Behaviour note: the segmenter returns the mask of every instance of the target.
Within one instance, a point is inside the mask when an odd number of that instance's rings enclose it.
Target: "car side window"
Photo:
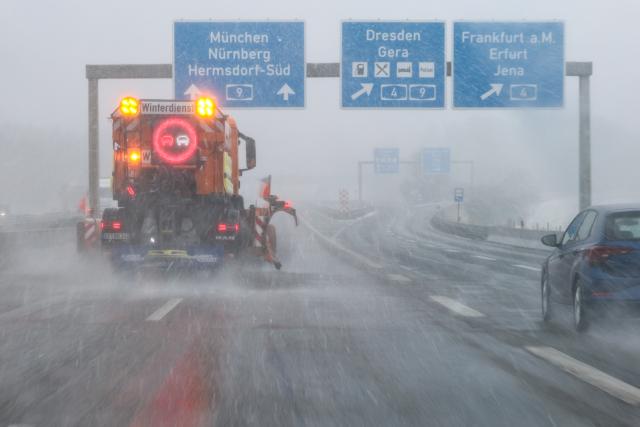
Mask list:
[[[590,235],[597,216],[597,212],[593,211],[588,211],[584,217],[583,221],[578,230],[576,240],[581,241],[587,239]]]
[[[580,226],[586,213],[587,212],[583,212],[578,214],[570,224],[567,228],[563,236],[562,243],[563,246],[570,242],[575,240]]]

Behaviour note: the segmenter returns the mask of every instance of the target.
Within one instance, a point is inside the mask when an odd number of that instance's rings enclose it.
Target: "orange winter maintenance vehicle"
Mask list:
[[[261,206],[246,206],[239,192],[241,175],[256,166],[255,140],[240,132],[234,119],[220,110],[212,98],[202,98],[192,101],[158,100],[140,100],[128,97],[123,99],[111,116],[113,124],[113,197],[119,207],[104,209],[100,223],[100,240],[102,251],[108,255],[114,267],[145,266],[169,267],[183,265],[206,268],[219,265],[223,259],[235,257],[244,253],[252,253],[281,268],[275,253],[275,229],[270,223],[272,216],[280,211],[291,214],[297,222],[296,211],[289,204],[270,194],[270,177],[264,182]],[[239,157],[244,157],[242,168]]]

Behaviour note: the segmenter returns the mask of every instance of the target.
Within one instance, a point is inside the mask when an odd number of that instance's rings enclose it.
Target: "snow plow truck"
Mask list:
[[[282,212],[292,215],[297,226],[296,210],[290,204],[271,194],[271,177],[264,179],[259,204],[246,207],[239,192],[241,175],[256,166],[256,141],[239,131],[234,119],[218,108],[214,99],[203,97],[193,101],[149,100],[126,97],[111,115],[113,150],[113,197],[119,207],[105,209],[100,220],[89,216],[78,228],[79,247],[84,251],[98,246],[116,269],[140,266],[162,267],[183,266],[209,268],[220,265],[224,260],[246,254],[260,257],[280,270],[281,264],[276,255],[276,230],[270,222],[275,213]],[[99,227],[99,237],[92,244],[85,237],[90,226]],[[244,157],[243,167],[240,166],[240,157]]]

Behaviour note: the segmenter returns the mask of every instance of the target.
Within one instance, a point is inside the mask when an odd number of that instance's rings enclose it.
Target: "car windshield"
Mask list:
[[[605,235],[608,240],[640,240],[640,211],[633,211],[631,212],[622,212],[609,214],[606,218],[605,225]]]
[[[640,0],[99,0],[0,0],[0,427],[415,426],[509,427],[640,426]]]

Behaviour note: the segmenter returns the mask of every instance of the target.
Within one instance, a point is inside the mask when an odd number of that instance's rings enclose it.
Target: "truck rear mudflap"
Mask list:
[[[207,245],[193,246],[179,249],[167,248],[160,248],[152,246],[118,245],[110,249],[110,258],[113,265],[117,267],[126,268],[157,268],[161,269],[176,268],[211,269],[221,265],[224,257],[224,249],[222,245]]]

